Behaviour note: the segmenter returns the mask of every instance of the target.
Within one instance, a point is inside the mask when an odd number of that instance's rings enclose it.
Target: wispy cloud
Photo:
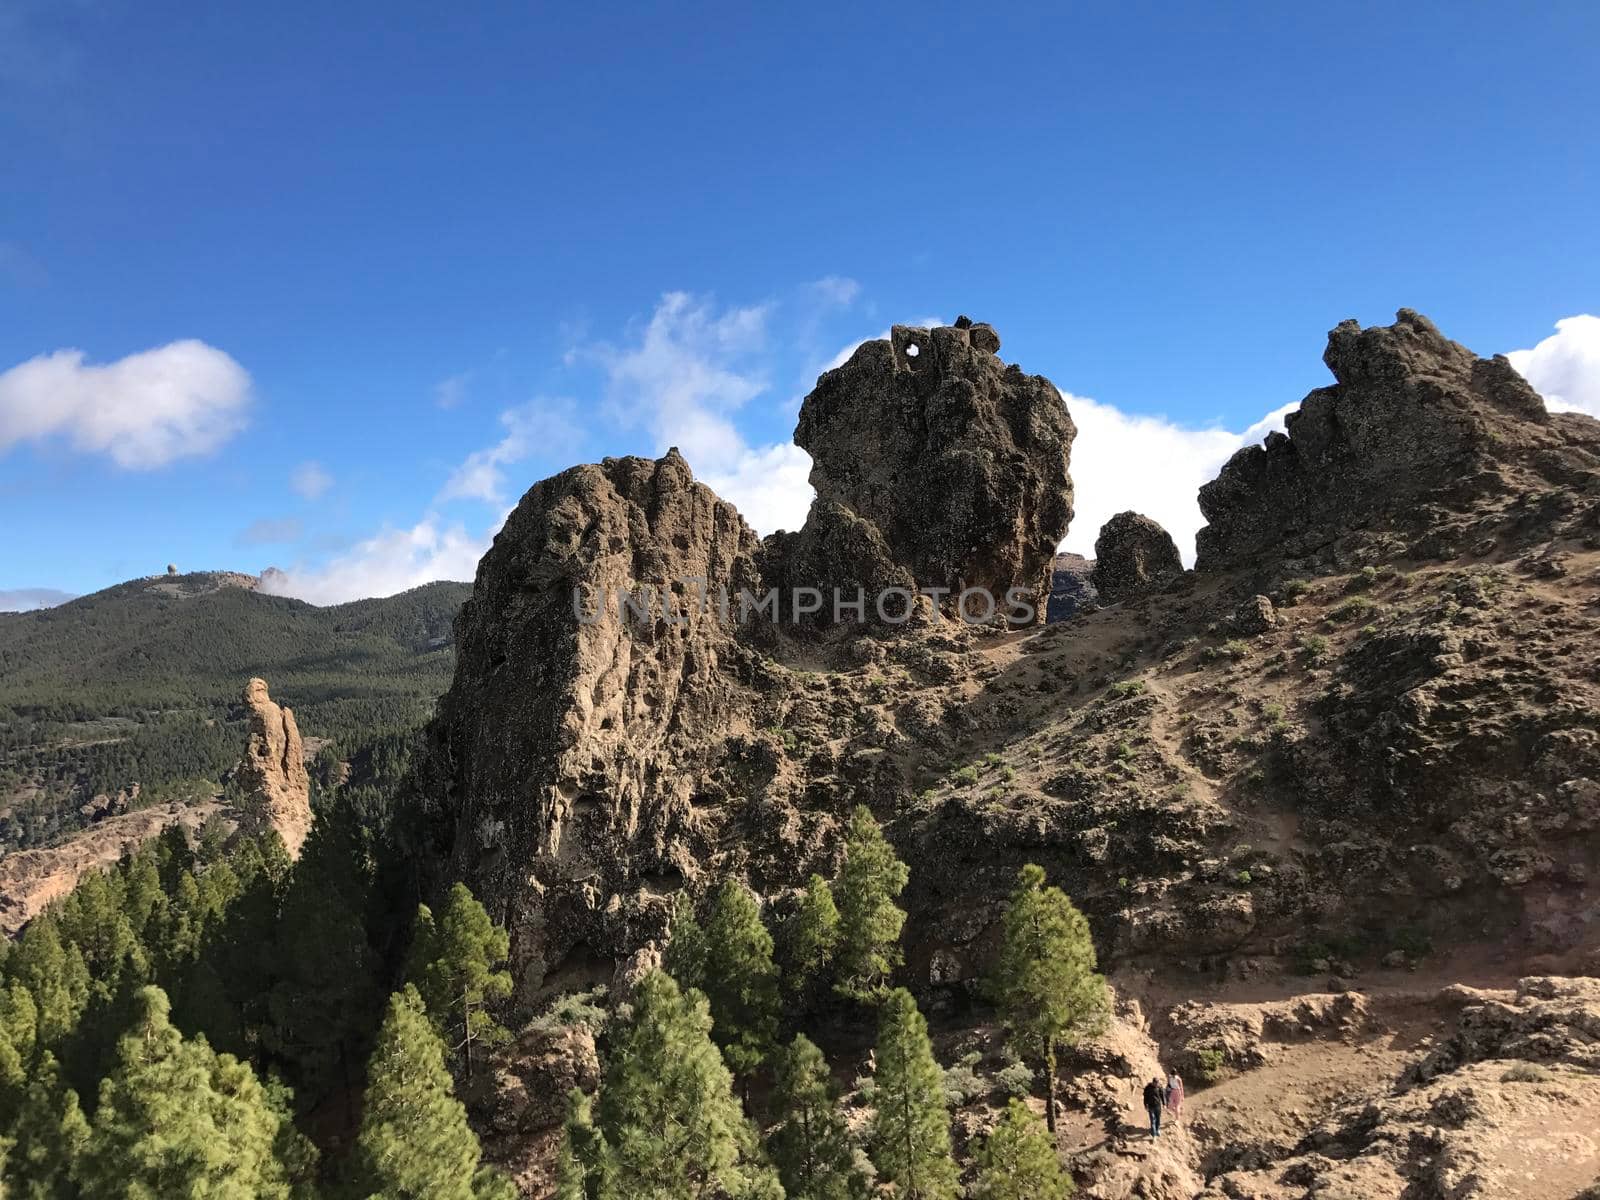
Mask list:
[[[436,580],[472,580],[478,562],[498,528],[498,522],[482,536],[474,536],[462,523],[446,524],[431,513],[409,529],[386,528],[318,566],[298,564],[287,568],[269,568],[263,572],[261,590],[270,594],[293,596],[321,606],[362,598],[389,595]]]
[[[139,470],[159,468],[177,459],[211,453],[244,427],[251,391],[251,377],[231,356],[198,340],[182,340],[101,365],[89,363],[81,350],[65,349],[31,359],[0,374],[0,454],[19,443],[64,438],[78,451],[105,455],[124,468]]]
[[[440,408],[448,409],[457,407],[466,399],[466,390],[472,376],[472,372],[464,372],[445,378],[434,386],[435,401]]]
[[[494,505],[505,505],[507,497],[506,468],[532,458],[553,461],[563,464],[578,451],[584,436],[569,400],[538,400],[501,414],[500,421],[507,432],[496,445],[471,453],[454,471],[437,498],[440,503],[456,499],[475,500]]]
[[[0,590],[0,612],[24,612],[53,607],[74,598],[73,594],[56,589],[44,588],[26,588],[24,589]]]
[[[317,461],[307,461],[298,465],[292,472],[290,478],[290,486],[293,491],[304,499],[312,501],[319,499],[333,487],[335,481],[333,476]]]
[[[234,540],[236,545],[244,547],[279,544],[290,544],[300,541],[304,535],[304,525],[297,517],[259,518],[237,534]]]

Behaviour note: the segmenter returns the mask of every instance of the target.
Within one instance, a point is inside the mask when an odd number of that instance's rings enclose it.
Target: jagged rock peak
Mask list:
[[[1563,490],[1586,495],[1600,491],[1600,423],[1576,414],[1549,414],[1538,394],[1501,355],[1487,360],[1443,336],[1426,317],[1404,308],[1391,326],[1363,328],[1349,319],[1330,332],[1323,359],[1337,382],[1311,392],[1286,419],[1286,429],[1236,453],[1198,498],[1208,524],[1197,536],[1197,566],[1203,570],[1230,569],[1263,559],[1341,554],[1336,544],[1356,531],[1381,554],[1447,553],[1458,519],[1469,515],[1480,527],[1505,497]]]
[[[1172,538],[1157,521],[1138,513],[1126,510],[1107,520],[1097,536],[1091,581],[1104,603],[1116,603],[1157,588],[1183,571],[1179,552]]]
[[[1008,589],[1021,588],[1043,618],[1052,557],[1073,516],[1069,453],[1076,431],[1059,392],[1050,382],[999,360],[1000,338],[991,326],[961,318],[956,325],[929,329],[895,325],[888,340],[864,342],[845,364],[824,374],[802,404],[794,441],[811,455],[816,500],[802,532],[776,541],[769,555],[773,580],[781,585],[948,588],[983,588],[1002,605]]]
[[[277,830],[291,858],[298,858],[312,823],[309,790],[309,777],[304,761],[303,743],[291,710],[272,701],[266,681],[253,677],[244,689],[243,700],[248,709],[249,741],[237,775],[248,797],[247,811]]]
[[[640,875],[686,878],[709,848],[693,840],[691,802],[698,765],[725,733],[737,693],[741,650],[718,597],[760,588],[752,557],[757,539],[734,508],[696,480],[675,449],[657,461],[629,456],[575,467],[533,486],[517,505],[480,564],[473,593],[456,620],[457,672],[432,724],[420,777],[423,794],[444,798],[441,840],[461,876],[513,933],[513,957],[524,989],[537,989],[547,971],[571,955],[619,955],[632,949],[666,913],[599,904],[596,897],[637,896]],[[621,608],[618,589],[641,599],[654,588],[647,618]],[[710,601],[702,612],[686,579],[702,580]],[[678,622],[663,612],[661,589],[672,591]]]

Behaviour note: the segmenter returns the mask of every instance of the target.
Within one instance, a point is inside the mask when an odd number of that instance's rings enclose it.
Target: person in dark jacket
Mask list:
[[[1149,1117],[1152,1138],[1159,1138],[1163,1110],[1166,1098],[1164,1081],[1157,1076],[1146,1084],[1143,1093],[1143,1101]]]

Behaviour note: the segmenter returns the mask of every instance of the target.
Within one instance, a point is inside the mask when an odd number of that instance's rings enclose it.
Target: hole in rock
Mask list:
[[[918,357],[920,350],[919,345],[912,343],[907,345],[905,352],[907,357],[912,358]]]

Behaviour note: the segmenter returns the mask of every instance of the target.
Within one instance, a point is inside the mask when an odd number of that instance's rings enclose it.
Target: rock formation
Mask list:
[[[1048,380],[999,361],[999,338],[989,326],[960,319],[956,325],[929,329],[895,326],[889,339],[864,342],[843,366],[825,373],[801,407],[794,441],[810,453],[816,499],[802,532],[772,541],[763,568],[771,583],[874,592],[886,587],[943,588],[955,595],[965,588],[987,589],[1003,612],[1007,591],[1018,587],[1043,619],[1052,557],[1072,517],[1072,486],[1067,465],[1076,431],[1058,392]]]
[[[1109,518],[1096,538],[1094,567],[1090,578],[1103,603],[1117,603],[1155,589],[1184,571],[1175,542],[1159,523],[1139,513],[1126,511]]]
[[[253,677],[242,694],[248,710],[249,741],[236,776],[248,798],[247,807],[278,832],[291,858],[298,858],[313,821],[309,797],[309,776],[305,766],[303,745],[292,711],[273,702],[266,681]]]
[[[697,482],[675,449],[658,461],[628,457],[573,468],[533,487],[516,507],[480,564],[475,590],[456,620],[457,672],[430,732],[431,792],[443,796],[454,865],[511,933],[523,985],[534,988],[560,963],[579,969],[591,961],[620,957],[663,927],[669,895],[711,850],[708,821],[696,808],[700,772],[750,706],[740,681],[752,668],[719,604],[760,587],[752,558],[757,540],[735,509]],[[702,585],[708,600],[703,612],[695,594]]]
[[[1503,356],[1485,360],[1446,338],[1424,316],[1403,308],[1392,326],[1365,328],[1346,320],[1330,333],[1324,361],[1338,382],[1309,393],[1281,431],[1236,453],[1217,478],[1200,490],[1200,507],[1209,524],[1198,533],[1198,568],[1204,572],[1261,564],[1264,559],[1306,559],[1323,553],[1334,566],[1365,550],[1365,557],[1434,556],[1459,549],[1455,542],[1495,535],[1493,514],[1510,500],[1572,489],[1592,495],[1600,489],[1600,437],[1592,420],[1575,414],[1553,414]]]
[[[1097,603],[1098,595],[1091,578],[1093,563],[1080,555],[1069,553],[1059,553],[1053,559],[1051,571],[1051,590],[1048,602],[1046,620],[1050,622],[1064,620],[1078,612]]]

